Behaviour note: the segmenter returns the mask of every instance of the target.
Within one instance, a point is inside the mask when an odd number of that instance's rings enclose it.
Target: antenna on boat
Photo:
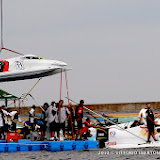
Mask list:
[[[0,54],[3,49],[9,51],[20,55],[24,55],[24,54],[10,49],[4,47],[3,42],[3,2],[2,1],[4,0],[0,0],[1,4],[1,41]]]

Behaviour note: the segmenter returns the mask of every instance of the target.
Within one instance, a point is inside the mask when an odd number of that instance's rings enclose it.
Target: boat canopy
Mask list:
[[[9,101],[14,101],[19,99],[20,98],[16,96],[5,91],[0,89],[0,101],[5,101],[5,106],[7,107],[8,100]]]

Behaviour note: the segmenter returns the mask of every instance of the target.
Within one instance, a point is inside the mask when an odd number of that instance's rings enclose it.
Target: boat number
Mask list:
[[[16,62],[17,70],[24,70],[24,67],[23,62],[17,61]]]

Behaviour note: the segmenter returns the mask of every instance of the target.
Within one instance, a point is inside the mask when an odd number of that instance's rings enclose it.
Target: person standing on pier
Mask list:
[[[68,136],[71,135],[72,135],[72,140],[74,138],[75,130],[75,120],[74,122],[75,117],[75,115],[74,117],[75,112],[72,106],[72,103],[69,103],[68,108],[70,112],[70,115],[68,121]]]
[[[57,129],[57,125],[55,121],[56,116],[57,112],[57,110],[56,105],[54,100],[52,103],[51,101],[51,105],[47,108],[46,113],[47,122],[46,126],[49,127],[50,133],[50,140],[56,140],[55,133],[55,132]]]
[[[144,124],[147,125],[148,131],[148,135],[147,142],[150,142],[150,137],[151,135],[156,142],[157,140],[155,139],[154,132],[154,125],[155,127],[154,119],[154,115],[150,107],[151,107],[150,103],[147,103],[146,106],[146,108],[141,109],[140,114],[139,112],[140,119],[138,123],[137,121],[137,125],[139,125],[143,119]]]
[[[84,100],[80,100],[80,104],[76,107],[75,114],[76,122],[77,120],[78,129],[76,133],[76,141],[78,138],[78,136],[80,136],[80,140],[82,140],[82,129],[83,125],[82,127],[83,114],[83,110]]]
[[[20,109],[16,110],[12,110],[14,111],[10,112],[10,118],[12,122],[11,126],[11,130],[15,132],[17,128],[16,129],[17,123],[18,122],[22,122],[22,121],[19,116],[20,112]]]
[[[63,133],[63,137],[65,141],[65,121],[69,119],[70,115],[70,113],[69,109],[64,106],[63,105],[63,100],[60,100],[59,103],[58,107],[56,120],[57,126],[57,135],[60,140],[60,129],[62,129]]]
[[[147,122],[148,134],[148,138],[147,142],[150,142],[150,137],[151,135],[156,142],[158,140],[155,139],[154,130],[154,125],[155,127],[154,119],[154,115],[150,107],[151,107],[150,103],[145,104],[147,105],[147,112],[146,110],[147,116]]]
[[[35,108],[36,106],[34,104],[29,112],[29,121],[31,125],[32,131],[34,131],[35,127]]]
[[[9,117],[9,113],[6,109],[6,106],[4,105],[2,105],[2,109],[4,116],[5,123],[4,124],[4,133],[5,137],[4,137],[6,140],[6,135],[9,130],[9,126],[8,121],[9,123],[8,119]]]
[[[40,126],[41,130],[41,140],[44,140],[46,129],[47,119],[46,112],[49,106],[49,104],[48,103],[44,103],[42,112],[41,117],[42,125]]]
[[[4,118],[4,114],[2,110],[2,106],[0,106],[0,139],[2,139],[2,134],[4,137],[4,125],[5,123]]]

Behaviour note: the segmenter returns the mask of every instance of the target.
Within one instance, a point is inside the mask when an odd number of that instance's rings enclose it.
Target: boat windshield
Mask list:
[[[28,56],[24,58],[27,59],[36,59],[39,60],[44,58],[38,57],[34,57]]]

